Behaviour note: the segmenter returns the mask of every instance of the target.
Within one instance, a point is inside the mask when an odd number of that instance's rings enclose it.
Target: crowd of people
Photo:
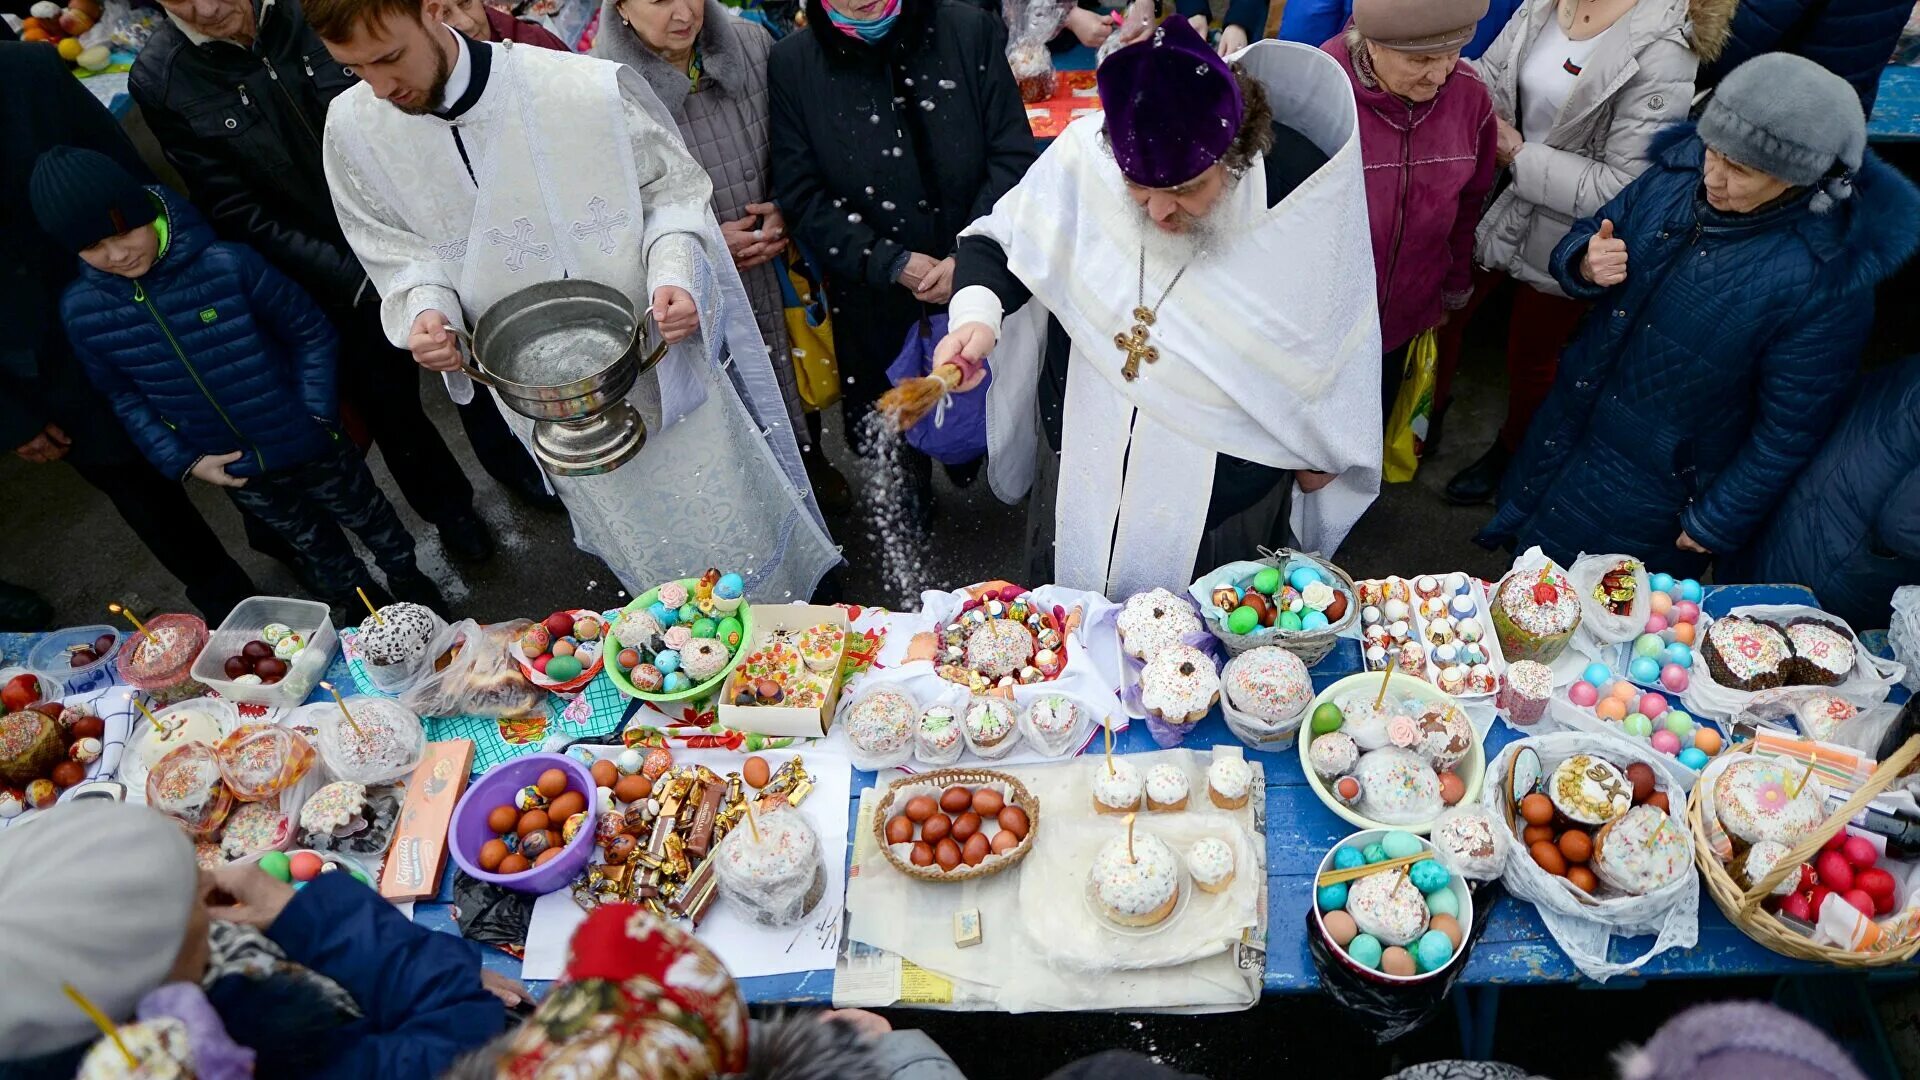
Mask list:
[[[1481,310],[1504,310],[1507,411],[1494,444],[1444,485],[1447,501],[1493,506],[1482,544],[1621,553],[1722,580],[1790,573],[1869,626],[1883,622],[1891,586],[1920,577],[1920,537],[1897,495],[1920,455],[1893,402],[1920,377],[1906,368],[1856,380],[1878,284],[1911,255],[1920,215],[1914,186],[1866,147],[1865,110],[1902,21],[1897,3],[1833,7],[1804,0],[1294,0],[1277,27],[1319,53],[1266,43],[1267,6],[1235,0],[1214,32],[1205,2],[1137,0],[1123,22],[1088,1],[1066,15],[1054,46],[1100,45],[1103,115],[1072,125],[1044,156],[1029,130],[997,6],[950,0],[810,0],[791,20],[749,19],[716,0],[604,0],[585,61],[546,28],[472,0],[166,0],[166,19],[134,63],[128,89],[185,192],[162,187],[113,120],[46,49],[0,42],[7,97],[0,204],[13,258],[0,434],[29,462],[65,461],[110,499],[152,552],[211,621],[255,589],[181,486],[224,488],[257,550],[286,562],[306,590],[346,612],[357,590],[445,607],[363,456],[378,446],[400,496],[461,564],[493,555],[473,486],[423,408],[417,366],[441,373],[483,469],[523,502],[569,513],[575,541],[632,588],[717,559],[749,567],[757,594],[814,595],[858,525],[847,479],[826,458],[789,331],[793,265],[816,267],[828,302],[845,441],[864,456],[891,442],[870,418],[908,341],[931,337],[986,401],[985,460],[945,462],[956,484],[985,468],[997,495],[1028,502],[1027,575],[1123,595],[1266,545],[1335,550],[1379,492],[1381,437],[1360,397],[1389,417],[1416,348],[1436,354],[1425,447],[1439,444],[1466,335]],[[650,315],[671,352],[632,392],[648,428],[647,466],[579,476],[542,474],[529,421],[473,389],[462,340],[488,308],[533,283],[583,277],[613,286]],[[910,527],[933,514],[932,459],[899,447]],[[30,589],[5,586],[4,622],[30,628],[50,616]],[[1836,500],[1856,508],[1851,537],[1833,536]],[[1265,272],[1279,251],[1314,280]]]

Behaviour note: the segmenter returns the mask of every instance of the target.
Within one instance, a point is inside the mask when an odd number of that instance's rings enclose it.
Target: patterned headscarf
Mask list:
[[[512,1037],[500,1062],[499,1075],[512,1080],[556,1080],[579,1077],[661,1080],[702,1080],[746,1068],[748,1014],[735,982],[715,955],[687,932],[633,904],[607,904],[596,909],[574,934],[567,971],[537,1011]]]

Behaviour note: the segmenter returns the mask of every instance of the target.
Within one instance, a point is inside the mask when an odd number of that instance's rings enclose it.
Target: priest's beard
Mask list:
[[[434,50],[436,66],[433,79],[420,105],[396,105],[402,112],[412,115],[424,115],[440,111],[448,104],[444,99],[447,85],[450,79],[452,65],[442,50]]]
[[[1144,206],[1134,203],[1142,242],[1150,264],[1183,266],[1204,255],[1217,255],[1229,248],[1242,230],[1245,215],[1239,212],[1234,197],[1239,178],[1230,176],[1213,206],[1205,216],[1191,220],[1182,232],[1170,232],[1156,225]]]

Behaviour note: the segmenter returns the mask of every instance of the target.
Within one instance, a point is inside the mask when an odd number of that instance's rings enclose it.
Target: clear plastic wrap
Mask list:
[[[1074,5],[1072,0],[1004,0],[1003,13],[1008,32],[1007,58],[1024,102],[1030,104],[1051,98],[1056,88],[1057,78],[1048,42],[1057,34]]]
[[[715,872],[723,899],[738,906],[741,914],[757,924],[774,927],[789,926],[801,921],[818,905],[826,890],[826,871],[818,837],[810,821],[799,811],[784,808],[755,818],[753,826],[744,821],[735,825],[715,851]]]
[[[1433,845],[1436,860],[1449,870],[1469,879],[1489,882],[1502,876],[1509,848],[1514,842],[1510,829],[1497,813],[1482,805],[1465,804],[1445,810],[1436,820],[1429,837]]]
[[[530,620],[512,620],[483,627],[471,619],[452,624],[436,636],[427,653],[433,658],[432,665],[398,700],[419,716],[445,717],[469,715],[496,718],[522,716],[541,707],[547,692],[528,681],[509,652],[510,644]]]
[[[869,770],[892,768],[904,764],[913,757],[915,750],[915,734],[921,711],[911,695],[902,687],[882,685],[865,688],[860,694],[845,706],[837,722],[847,727],[850,742],[849,759],[855,768]],[[964,713],[956,711],[956,716],[963,719]]]
[[[394,782],[410,774],[425,754],[426,736],[418,716],[399,701],[357,695],[344,701],[344,706],[319,713],[319,753],[334,777],[370,786]]]

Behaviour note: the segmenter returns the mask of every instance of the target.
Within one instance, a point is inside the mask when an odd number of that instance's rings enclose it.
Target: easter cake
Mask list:
[[[1707,629],[1701,654],[1716,683],[1727,688],[1744,691],[1757,691],[1782,685],[1787,681],[1783,666],[1793,654],[1786,637],[1774,624],[1742,617],[1730,616],[1713,622]]]
[[[1491,604],[1490,617],[1503,654],[1509,663],[1522,659],[1550,663],[1561,654],[1579,624],[1581,613],[1579,592],[1563,575],[1550,566],[1535,572],[1511,572],[1499,585]]]
[[[1855,667],[1855,653],[1851,636],[1845,629],[1825,620],[1808,617],[1793,620],[1785,626],[1784,633],[1791,650],[1791,656],[1780,666],[1789,683],[1829,686],[1836,685],[1845,680]]]
[[[1166,843],[1150,833],[1135,832],[1110,839],[1100,850],[1090,872],[1089,886],[1103,916],[1115,924],[1131,927],[1147,927],[1163,922],[1172,912],[1177,901],[1182,862]]]
[[[1128,598],[1118,618],[1117,626],[1123,648],[1130,656],[1149,663],[1165,649],[1179,644],[1186,638],[1202,631],[1200,620],[1189,602],[1161,587]]]

